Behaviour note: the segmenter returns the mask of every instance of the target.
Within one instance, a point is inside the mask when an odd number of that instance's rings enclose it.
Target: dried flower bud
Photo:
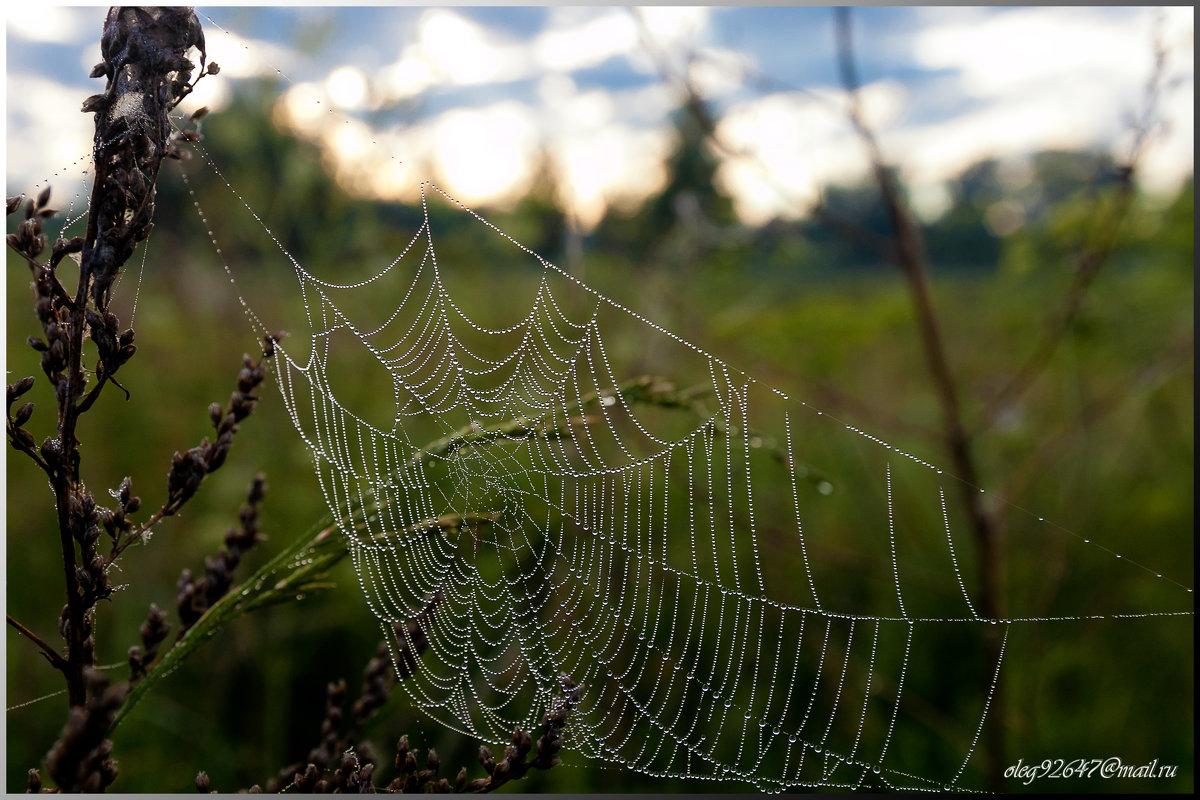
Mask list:
[[[11,214],[15,212],[20,205],[22,199],[20,195],[12,197],[6,199],[6,214]]]
[[[492,774],[495,765],[494,764],[493,757],[490,749],[485,746],[481,745],[479,750],[478,757],[479,761],[487,773]]]
[[[218,63],[212,62],[207,66],[206,73],[209,75],[217,75],[220,71],[220,67]]]
[[[7,386],[7,401],[10,406],[18,398],[27,392],[34,384],[35,380],[31,375]]]
[[[18,428],[22,427],[31,417],[34,409],[34,403],[26,403],[19,407],[14,417],[13,422],[14,426]]]
[[[211,782],[209,777],[204,771],[200,771],[195,778],[195,784],[198,791],[202,793],[209,793],[211,790]]]
[[[93,113],[103,110],[107,105],[107,97],[103,94],[96,94],[85,99],[82,104],[81,109],[82,113]]]
[[[440,767],[440,760],[435,749],[431,748],[428,752],[427,757],[427,768],[434,773],[437,773]]]
[[[250,367],[246,367],[241,370],[237,380],[238,390],[244,394],[250,393],[261,380],[261,376],[256,376],[255,371]]]
[[[170,625],[167,621],[165,613],[160,610],[153,602],[149,608],[147,618],[139,630],[143,645],[149,658],[153,659],[157,651],[157,647],[166,637],[170,629]]]
[[[41,191],[36,199],[36,206],[39,208],[44,208],[47,204],[51,195],[51,187],[47,186]]]
[[[15,448],[28,452],[33,452],[35,448],[35,441],[32,435],[23,429],[15,432],[13,436],[13,443]]]
[[[204,477],[206,464],[200,453],[201,448],[193,448],[182,454],[175,452],[173,459],[173,463],[168,475],[168,488],[172,502],[181,503],[187,500],[195,493]]]

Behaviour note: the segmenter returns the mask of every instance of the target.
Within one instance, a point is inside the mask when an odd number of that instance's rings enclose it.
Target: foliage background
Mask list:
[[[794,396],[805,397],[899,444],[939,457],[937,408],[919,353],[908,297],[899,275],[865,247],[812,220],[742,229],[712,179],[712,157],[690,118],[681,111],[668,188],[635,211],[613,212],[581,243],[575,243],[547,182],[513,208],[481,211],[516,239],[675,332]],[[1194,444],[1193,184],[1190,179],[1174,197],[1138,197],[1112,260],[1106,265],[1045,373],[1009,412],[976,440],[983,476],[1019,507],[1041,511],[1113,550],[1192,585]],[[348,563],[342,563],[332,590],[250,615],[231,625],[150,695],[115,735],[119,791],[187,791],[201,767],[225,791],[263,781],[317,741],[325,683],[345,676],[352,689],[379,636]],[[208,433],[207,405],[227,398],[243,352],[257,347],[176,169],[160,182],[158,221],[142,274],[133,262],[116,294],[125,320],[136,296],[139,355],[122,376],[132,400],[109,396],[80,427],[85,478],[97,492],[129,475],[147,504],[160,497],[171,455]],[[1112,188],[1117,165],[1100,153],[1046,152],[1032,160],[1034,205],[1026,223],[1002,237],[989,228],[987,210],[1009,194],[993,163],[981,163],[960,176],[951,210],[926,228],[937,307],[970,420],[1032,349],[1068,289],[1075,244]],[[1127,763],[1179,764],[1176,780],[1067,782],[1050,790],[1190,791],[1193,787],[1193,630],[1192,617],[1029,628],[1022,659],[1005,663],[1011,761],[1118,755]],[[98,662],[122,665],[150,601],[171,608],[179,568],[198,570],[217,547],[256,471],[267,472],[269,488],[260,523],[271,539],[252,554],[242,576],[327,514],[306,451],[272,389],[260,409],[243,425],[227,467],[212,477],[180,518],[166,521],[149,544],[130,551],[117,582],[128,584],[101,612],[98,629]],[[204,146],[291,251],[313,264],[390,260],[412,236],[419,210],[355,199],[325,173],[318,152],[274,128],[270,112],[276,85],[246,86],[233,105],[206,122]],[[63,600],[51,498],[35,472],[12,450],[7,451],[7,610],[39,632],[51,634]],[[20,705],[60,689],[58,677],[10,628],[6,634],[7,716],[6,789],[18,792],[62,727],[63,696]],[[1012,552],[1015,588],[1022,569],[1062,572],[1051,591],[1085,609],[1190,607],[1138,569],[1075,569],[1080,547]],[[519,791],[741,791],[743,786],[653,779],[568,758],[566,765],[509,788]],[[404,731],[420,746],[436,746],[445,765],[473,764],[476,744],[426,722],[397,696],[368,732],[383,754]],[[10,255],[6,275],[6,358],[10,379],[40,372],[24,338],[34,330],[25,267]],[[275,302],[278,274],[252,265],[280,259],[260,238],[222,237],[226,258],[240,266],[240,290],[257,307]],[[510,278],[487,269],[489,244],[457,217],[445,215],[440,246],[478,263],[470,303],[505,295]],[[830,187],[828,207],[866,230],[886,236],[886,219],[872,186]],[[244,214],[195,160],[186,167],[204,210],[225,231],[247,224]],[[681,196],[702,208],[705,237],[674,214]],[[944,774],[941,754],[909,753],[915,774]],[[848,493],[877,480],[842,464]],[[847,557],[887,559],[883,549]],[[974,764],[964,784],[981,782]],[[378,393],[360,386],[363,403]]]

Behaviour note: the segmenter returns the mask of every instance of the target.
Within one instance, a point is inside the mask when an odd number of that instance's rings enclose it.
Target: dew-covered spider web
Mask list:
[[[1018,604],[1002,619],[981,616],[977,552],[960,500],[960,482],[922,454],[910,453],[751,377],[545,260],[429,183],[422,187],[422,222],[393,259],[374,265],[340,263],[321,274],[285,249],[254,209],[229,187],[295,276],[295,300],[277,362],[281,398],[313,456],[320,488],[345,537],[366,603],[389,635],[401,688],[416,707],[447,727],[495,744],[507,741],[514,728],[536,729],[546,712],[571,701],[566,747],[586,759],[652,775],[748,784],[761,790],[979,788],[962,780],[978,753],[1012,634],[1042,625],[1190,614],[1191,590],[1153,573],[1146,575],[1182,597],[1182,607],[1022,612]],[[848,464],[871,477],[869,490],[849,489],[829,467]],[[502,293],[481,298],[471,287],[483,274],[510,276]],[[934,751],[939,774],[915,774],[905,765]],[[485,258],[458,243],[464,229],[489,241]],[[1088,542],[1112,568],[1145,569]],[[247,305],[248,314],[260,335],[281,327]],[[1045,535],[1082,537],[1028,514]],[[442,236],[434,220],[456,214],[458,233]]]

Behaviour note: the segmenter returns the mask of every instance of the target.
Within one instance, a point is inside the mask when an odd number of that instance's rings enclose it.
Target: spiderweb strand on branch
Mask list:
[[[343,525],[362,592],[386,632],[400,631],[392,649],[404,690],[418,707],[446,726],[499,744],[517,727],[529,729],[575,685],[583,687],[566,744],[583,755],[653,775],[745,782],[762,789],[875,787],[937,790],[958,785],[984,727],[990,694],[971,698],[969,716],[951,736],[907,708],[914,683],[996,687],[1004,663],[985,660],[982,626],[1014,624],[1046,620],[978,618],[957,554],[971,545],[957,541],[938,467],[772,389],[581,283],[428,184],[423,187],[424,223],[395,260],[357,281],[334,283],[311,272],[275,241],[294,268],[304,320],[281,349],[280,390],[294,423],[312,451],[329,510]],[[510,251],[514,290],[484,306],[460,287],[471,265],[441,263],[428,205],[429,195],[455,206]],[[837,491],[814,464],[833,450],[850,452],[875,471],[881,492],[868,498]],[[896,741],[932,741],[949,754],[944,775],[911,776],[894,754]],[[955,661],[920,660],[921,678],[912,669],[914,653],[940,652],[955,647]],[[344,399],[382,392],[391,402],[360,408]],[[655,362],[643,352],[653,340],[669,344],[670,355]],[[925,550],[940,539],[938,572],[931,575]],[[891,554],[846,565],[847,553]],[[267,329],[258,312],[245,306],[255,328]]]

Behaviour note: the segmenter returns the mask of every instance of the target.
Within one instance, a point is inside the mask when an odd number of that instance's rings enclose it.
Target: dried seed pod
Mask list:
[[[10,406],[18,398],[30,390],[34,384],[35,380],[32,376],[28,376],[14,383],[7,386],[7,401]]]
[[[520,756],[528,753],[532,746],[532,739],[530,734],[523,730],[518,729],[514,734],[514,743]]]
[[[106,95],[102,94],[97,94],[89,97],[84,100],[81,107],[81,111],[85,113],[95,113],[103,110],[108,104],[108,99]]]
[[[19,428],[23,426],[31,417],[34,409],[34,403],[26,403],[19,407],[13,419],[13,423],[14,427]]]
[[[479,761],[487,773],[492,774],[495,766],[490,749],[485,746],[481,745],[479,749],[478,758]]]
[[[144,674],[145,664],[142,653],[142,649],[139,646],[135,645],[129,648],[128,655],[128,662],[130,670],[130,682],[138,680]]]

